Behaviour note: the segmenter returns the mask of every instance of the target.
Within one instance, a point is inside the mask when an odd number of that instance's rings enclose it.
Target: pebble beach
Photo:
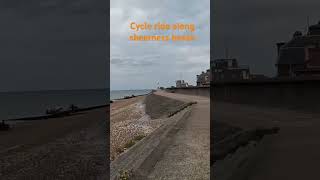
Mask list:
[[[124,99],[115,101],[111,104],[110,109],[110,159],[113,160],[117,158],[124,151],[135,143],[134,141],[139,140],[148,135],[161,126],[166,120],[166,116],[176,109],[180,105],[184,103],[179,101],[174,100],[164,97],[152,94],[148,95],[134,97],[129,99]]]
[[[101,108],[79,113],[81,114],[44,120],[26,121],[15,125],[8,131],[0,132],[0,179],[9,179],[13,180],[28,179],[56,179],[98,179],[106,174],[108,170],[107,161],[106,145],[104,131],[106,112],[105,108]]]

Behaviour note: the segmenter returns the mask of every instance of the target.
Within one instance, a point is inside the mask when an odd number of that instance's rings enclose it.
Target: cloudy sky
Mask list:
[[[100,0],[34,0],[30,1],[18,0],[2,0],[0,4],[0,19],[1,25],[0,32],[0,91],[34,90],[49,89],[68,89],[101,88],[108,86],[107,78],[106,43],[107,2]],[[111,89],[128,89],[155,88],[158,81],[162,86],[169,86],[174,85],[174,80],[182,78],[194,85],[197,75],[209,66],[209,0],[178,0],[174,1],[166,0],[111,0],[111,48],[111,56],[110,60],[111,72]],[[310,25],[320,21],[319,0],[259,0],[244,0],[240,1],[232,0],[210,1],[215,6],[212,10],[214,51],[213,57],[218,58],[224,56],[225,47],[228,47],[230,56],[238,58],[240,63],[250,65],[252,73],[262,73],[271,76],[275,74],[276,49],[275,42],[289,40],[295,30],[305,31],[307,15],[310,17]],[[178,22],[195,23],[197,28],[196,34],[199,39],[193,43],[187,42],[128,42],[127,38],[130,33],[128,26],[130,21],[143,22],[165,22],[169,23]]]
[[[155,0],[111,0],[111,9],[110,14],[111,28],[110,69],[111,89],[115,90],[124,89],[133,89],[156,88],[158,81],[160,86],[170,86],[175,85],[175,80],[182,78],[191,84],[196,84],[196,75],[209,68],[210,48],[210,0],[201,0],[197,1],[191,0],[165,0],[161,1]],[[192,42],[132,42],[128,41],[128,36],[132,34],[129,25],[132,21],[140,23],[146,22],[155,23],[159,22],[166,23],[193,23],[197,26],[195,34],[198,39]],[[140,35],[150,33],[140,33]]]
[[[0,33],[0,91],[17,91],[32,90],[55,89],[79,89],[104,88],[107,86],[106,77],[107,61],[106,52],[106,39],[107,5],[106,1],[100,0],[33,0],[29,1],[21,0],[2,0],[0,3],[0,20],[1,24]]]
[[[214,9],[211,10],[213,17],[213,36],[212,38],[214,42],[213,49],[213,57],[218,58],[225,57],[225,50],[227,46],[229,50],[229,56],[237,58],[241,64],[245,64],[251,66],[251,72],[255,73],[264,74],[270,76],[274,76],[276,71],[275,64],[277,56],[277,52],[276,43],[280,41],[286,41],[290,40],[294,32],[298,30],[304,32],[305,32],[307,24],[307,18],[309,15],[310,24],[316,24],[320,19],[320,12],[319,10],[320,4],[319,0],[246,0],[236,1],[238,0],[214,0],[213,3]]]

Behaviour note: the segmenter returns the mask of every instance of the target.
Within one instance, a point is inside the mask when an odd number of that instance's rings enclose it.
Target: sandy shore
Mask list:
[[[106,145],[105,129],[106,121],[106,108],[101,108],[80,113],[76,115],[72,116],[35,121],[28,121],[21,123],[17,123],[10,131],[0,132],[0,177],[3,179],[98,179],[99,176],[103,176],[107,172]]]
[[[120,154],[135,143],[133,141],[138,140],[148,135],[163,124],[166,118],[160,118],[166,116],[175,110],[179,105],[183,104],[183,102],[156,95],[148,95],[144,96],[139,96],[134,98],[128,99],[118,100],[111,104],[111,108],[110,115],[111,119],[110,124],[110,157],[112,161]]]

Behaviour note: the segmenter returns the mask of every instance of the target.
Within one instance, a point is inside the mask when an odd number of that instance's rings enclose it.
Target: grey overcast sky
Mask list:
[[[175,85],[175,80],[182,78],[191,84],[196,84],[196,75],[209,68],[210,50],[210,0],[160,0],[111,0],[111,8],[110,17],[111,25],[111,48],[110,52],[111,56],[110,69],[111,89],[117,90],[122,89],[135,89],[156,88],[158,81],[160,86],[170,86]],[[159,22],[164,23],[193,23],[197,26],[195,34],[199,39],[193,42],[129,42],[127,37],[133,33],[129,29],[129,24],[134,21],[140,23],[146,22],[155,23]],[[139,35],[151,33],[146,33],[139,33]]]
[[[309,16],[310,20],[310,24],[316,24],[320,19],[320,13],[319,9],[320,5],[320,0],[243,0],[239,1],[235,0],[214,0],[213,3],[214,8],[212,11],[211,9],[214,26],[213,31],[214,52],[213,57],[216,58],[225,57],[225,50],[227,46],[229,50],[229,56],[237,58],[241,64],[249,65],[252,73],[264,74],[270,76],[274,76],[276,70],[275,65],[277,54],[276,43],[280,41],[286,41],[290,40],[294,32],[298,30],[305,32],[307,24],[307,17]]]
[[[20,0],[2,0],[0,3],[0,48],[0,91],[15,91],[32,90],[55,89],[80,89],[105,88],[107,84],[106,79],[106,67],[107,63],[106,52],[107,45],[106,40],[107,3],[102,0],[34,0],[30,1]]]

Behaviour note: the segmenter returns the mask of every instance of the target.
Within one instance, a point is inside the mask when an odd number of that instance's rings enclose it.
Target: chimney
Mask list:
[[[278,57],[280,55],[280,51],[282,46],[286,44],[283,42],[279,42],[281,43],[277,43],[277,47]]]

